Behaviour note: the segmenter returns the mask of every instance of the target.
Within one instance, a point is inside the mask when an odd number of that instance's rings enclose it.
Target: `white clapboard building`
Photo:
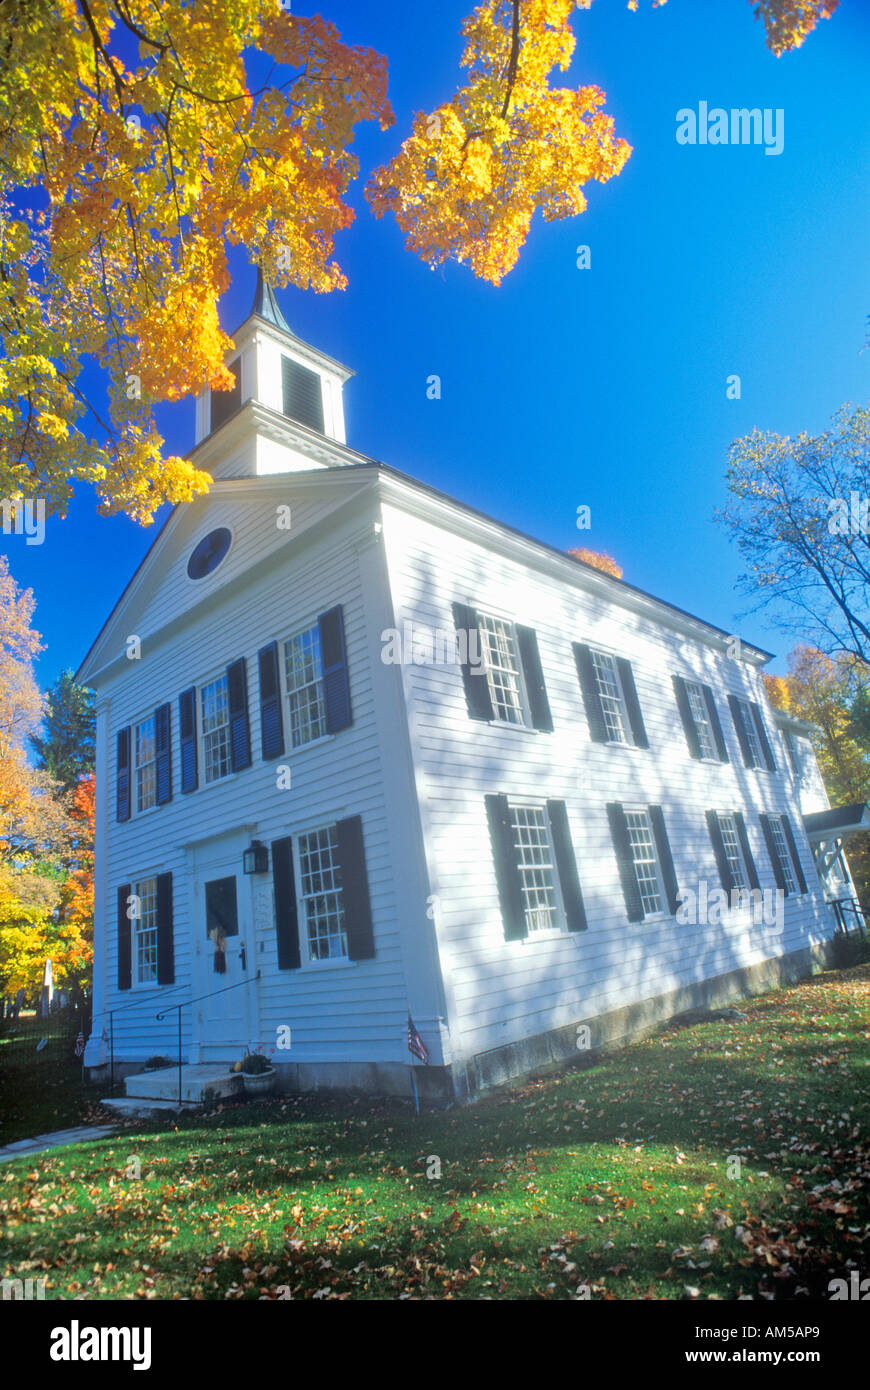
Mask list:
[[[830,900],[854,895],[838,846],[865,808],[828,809],[805,726],[770,709],[761,680],[768,654],[346,446],[343,407],[347,368],[295,336],[262,280],[250,315],[235,337],[235,389],[199,398],[194,462],[215,478],[209,495],[174,509],[90,649],[77,677],[97,692],[97,785],[94,1023],[85,1063],[131,1073],[156,1054],[223,1070],[259,1043],[289,1089],[347,1085],[410,1093],[409,1014],[429,1053],[417,1081],[433,1095],[465,1095],[507,1077],[617,1041],[684,1010],[723,1001],[811,971],[836,929]]]

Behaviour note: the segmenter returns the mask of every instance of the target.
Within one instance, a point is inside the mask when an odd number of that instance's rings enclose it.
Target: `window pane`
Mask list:
[[[228,683],[225,675],[201,689],[201,696],[204,765],[206,783],[211,782],[228,774],[230,770]]]
[[[686,681],[686,687],[690,708],[697,732],[702,757],[719,760],[709,718],[709,714],[703,691],[700,685],[694,682]]]
[[[731,874],[733,887],[740,889],[747,886],[742,857],[734,818],[730,815],[720,815],[718,819],[725,853]]]
[[[615,661],[611,655],[592,650],[592,659],[608,740],[625,744],[629,742],[627,721]]]
[[[232,875],[218,880],[207,882],[205,886],[206,908],[206,929],[208,939],[215,941],[220,937],[227,937],[237,935],[239,930],[236,885],[236,876]]]
[[[779,861],[787,892],[791,894],[796,892],[796,884],[792,870],[791,861],[780,817],[770,817],[769,821],[777,857]]]
[[[517,653],[511,624],[486,615],[479,615],[479,628],[481,641],[494,717],[503,721],[521,725],[524,721]]]
[[[337,842],[335,825],[299,836],[300,879],[307,933],[309,961],[347,957],[347,943],[340,869],[337,860]]]
[[[753,761],[756,766],[763,766],[763,761],[752,711],[748,703],[742,699],[738,699],[738,706],[741,716],[747,742],[749,746]]]
[[[149,983],[157,980],[157,879],[152,877],[138,882],[133,889],[138,901],[138,917],[134,918],[132,923],[135,940],[136,979],[138,983]]]
[[[285,674],[292,745],[296,747],[325,735],[327,733],[319,626],[315,626],[292,638],[284,644]]]
[[[512,806],[511,811],[515,847],[522,888],[526,926],[530,933],[558,926],[558,911],[553,860],[547,817],[543,808],[530,806]]]
[[[142,811],[156,804],[156,735],[155,720],[152,716],[135,727],[135,754],[137,810]]]
[[[663,907],[659,881],[658,864],[654,841],[647,812],[627,812],[626,817],[634,867],[644,915],[652,915],[663,911]]]

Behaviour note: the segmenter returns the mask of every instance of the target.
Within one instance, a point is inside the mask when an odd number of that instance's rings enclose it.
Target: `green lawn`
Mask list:
[[[866,1273],[870,1225],[868,1128],[870,1061],[870,966],[862,964],[741,1005],[747,1018],[664,1032],[584,1070],[565,1072],[450,1111],[416,1117],[408,1105],[321,1097],[276,1098],[269,1104],[231,1106],[173,1128],[135,1132],[0,1167],[0,1275],[47,1275],[47,1298],[276,1298],[284,1285],[294,1298],[577,1298],[585,1285],[593,1298],[826,1297],[827,1282],[853,1262]],[[426,1178],[432,1155],[441,1161],[441,1178]]]

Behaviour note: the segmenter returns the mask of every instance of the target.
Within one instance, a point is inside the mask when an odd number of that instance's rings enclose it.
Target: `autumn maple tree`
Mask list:
[[[0,498],[40,497],[62,514],[77,481],[94,485],[104,510],[121,510],[147,524],[160,504],[184,502],[207,489],[211,478],[181,456],[166,457],[153,412],[157,403],[232,384],[223,360],[232,344],[219,325],[217,302],[228,283],[227,247],[242,245],[273,283],[324,292],[344,286],[334,240],[354,219],[346,194],[359,169],[351,145],[359,122],[392,125],[385,57],[345,43],[327,17],[299,17],[276,0],[0,0]],[[375,215],[394,214],[411,250],[433,266],[452,258],[496,285],[515,263],[537,210],[547,220],[574,216],[586,208],[585,184],[615,177],[631,151],[603,110],[604,94],[596,86],[552,87],[552,74],[569,66],[576,43],[569,22],[575,0],[483,0],[463,23],[462,85],[429,116],[419,113],[395,156],[369,176],[367,193]],[[797,46],[837,0],[764,0],[755,7],[774,53]]]

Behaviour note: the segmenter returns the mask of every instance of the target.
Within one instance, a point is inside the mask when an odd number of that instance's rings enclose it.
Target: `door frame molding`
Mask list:
[[[234,873],[237,881],[237,902],[239,918],[239,946],[244,941],[246,953],[246,988],[240,985],[238,991],[244,1002],[244,1030],[246,1043],[253,1035],[251,1030],[259,1027],[259,1005],[256,977],[255,905],[252,876],[243,873],[242,855],[250,840],[258,833],[258,822],[248,822],[217,833],[190,841],[181,847],[186,851],[192,945],[191,958],[193,983],[190,1028],[190,1064],[202,1063],[204,1050],[210,1051],[219,1044],[205,1035],[207,1025],[200,1021],[200,1013],[207,1001],[198,997],[208,991],[204,987],[205,974],[204,883]]]

